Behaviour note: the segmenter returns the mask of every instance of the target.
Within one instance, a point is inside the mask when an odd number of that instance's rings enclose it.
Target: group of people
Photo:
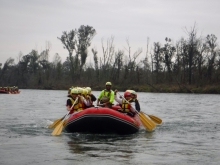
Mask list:
[[[68,93],[68,97],[66,104],[67,110],[70,111],[69,114],[74,114],[74,113],[85,109],[94,106],[94,102],[97,100],[96,106],[97,105],[98,106],[112,108],[114,100],[119,104],[117,105],[121,107],[117,109],[117,111],[128,114],[128,115],[133,116],[135,115],[138,110],[139,113],[140,109],[140,105],[137,98],[137,93],[133,90],[126,90],[123,95],[119,94],[117,89],[113,91],[111,88],[112,87],[112,83],[110,82],[106,82],[104,91],[102,90],[97,99],[91,92],[91,88],[89,87],[83,87],[85,88],[77,87],[73,87],[69,88]]]
[[[14,94],[20,93],[20,92],[17,86],[11,86],[13,87],[6,86],[8,87],[0,87],[0,93]]]
[[[94,107],[93,102],[96,101],[96,97],[91,93],[91,88],[89,87],[82,88],[80,87],[73,87],[68,90],[68,97],[66,104],[67,110],[70,111],[70,114],[83,110],[90,107]]]

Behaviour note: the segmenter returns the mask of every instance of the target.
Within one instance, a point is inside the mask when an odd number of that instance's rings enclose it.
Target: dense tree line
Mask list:
[[[137,60],[143,49],[139,49],[132,54],[130,45],[128,40],[126,40],[127,46],[126,51],[122,50],[115,50],[114,43],[114,37],[109,38],[106,43],[102,40],[102,52],[100,53],[94,48],[91,49],[93,57],[93,63],[86,63],[89,48],[96,31],[93,27],[81,25],[78,29],[68,31],[64,31],[59,39],[69,54],[65,61],[62,63],[59,54],[55,54],[52,62],[48,61],[50,46],[40,53],[34,49],[26,55],[19,54],[19,61],[16,65],[13,58],[9,58],[4,65],[0,64],[0,86],[11,86],[15,85],[21,88],[54,89],[66,89],[70,86],[89,86],[95,89],[101,89],[106,81],[110,81],[114,84],[115,88],[122,89],[131,88],[139,90],[146,90],[147,87],[153,91],[162,91],[162,85],[169,87],[179,87],[175,90],[179,92],[192,92],[190,86],[201,88],[207,86],[217,86],[220,81],[220,50],[217,43],[217,37],[213,34],[207,35],[206,37],[198,36],[195,26],[189,31],[186,30],[187,34],[187,38],[182,38],[174,44],[168,36],[164,45],[158,42],[154,42],[152,48],[147,48],[146,57],[141,60]],[[212,93],[218,93],[216,90]],[[148,41],[147,47],[150,45]]]

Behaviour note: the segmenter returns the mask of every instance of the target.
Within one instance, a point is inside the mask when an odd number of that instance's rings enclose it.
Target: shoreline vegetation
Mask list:
[[[133,86],[128,86],[124,85],[124,86],[113,85],[112,88],[113,90],[116,89],[120,91],[126,91],[127,89],[131,89],[136,91],[137,92],[142,92],[161,93],[184,93],[203,94],[220,94],[220,85],[208,85],[201,87],[199,87],[191,85],[180,85],[182,86],[176,85],[171,85],[162,84],[158,85],[143,85],[137,86],[139,85]],[[68,88],[71,86],[65,87],[46,86],[44,87],[32,88],[35,89],[56,90],[67,90],[68,92]],[[100,91],[104,89],[103,85],[98,85],[94,86],[88,86],[92,88],[92,91]],[[77,87],[77,85],[74,86]],[[79,87],[81,87],[80,85]]]
[[[101,90],[105,88],[104,84],[109,81],[113,84],[112,89],[117,89],[121,91],[132,89],[138,92],[178,93],[195,93],[220,94],[220,49],[217,38],[214,34],[209,34],[205,36],[199,36],[195,25],[189,30],[186,29],[187,34],[187,38],[182,38],[174,42],[168,37],[166,37],[164,43],[156,42],[150,43],[148,38],[147,43],[147,49],[144,53],[141,47],[134,51],[127,38],[126,42],[126,46],[122,48],[116,49],[113,36],[106,40],[102,40],[101,52],[96,47],[90,48],[93,37],[96,35],[96,31],[92,26],[86,25],[82,25],[77,29],[68,31],[64,31],[58,39],[69,54],[63,63],[60,56],[57,52],[54,56],[53,61],[49,61],[50,43],[46,43],[46,49],[40,52],[34,49],[27,54],[19,53],[17,64],[13,58],[9,58],[4,64],[0,63],[0,86],[15,85],[22,89],[45,89],[68,90],[71,86],[90,87],[94,90]],[[92,57],[93,60],[88,61],[88,56]]]

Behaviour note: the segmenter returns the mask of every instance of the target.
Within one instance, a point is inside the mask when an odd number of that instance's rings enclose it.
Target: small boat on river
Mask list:
[[[14,87],[16,86],[12,87],[0,87],[0,94],[19,94],[20,92],[21,91],[17,88],[19,87]]]
[[[3,90],[0,90],[0,94],[19,94],[20,92],[21,91],[11,92]]]
[[[132,117],[126,114],[116,111],[117,107],[117,106],[110,109],[111,108],[101,107],[94,107],[88,108],[73,115],[68,118],[64,129],[69,133],[79,132],[82,133],[107,133],[126,134],[132,134],[138,132],[140,127],[141,123],[138,117],[136,116]]]

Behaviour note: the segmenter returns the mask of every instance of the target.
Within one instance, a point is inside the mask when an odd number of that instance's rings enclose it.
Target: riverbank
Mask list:
[[[145,85],[127,86],[129,87],[121,86],[112,86],[112,89],[117,89],[121,91],[124,91],[128,89],[132,89],[138,92],[145,92],[162,93],[192,93],[209,94],[220,94],[220,85],[208,85],[200,87],[189,85],[172,85],[160,84],[158,85]],[[104,88],[98,87],[93,87],[93,90],[101,90]]]
[[[206,86],[200,87],[189,85],[159,85],[155,85],[157,86],[149,87],[142,89],[149,92],[153,92],[168,93],[192,93],[209,94],[220,94],[220,85],[212,86],[208,85]]]
[[[150,85],[152,84],[138,85],[130,86],[126,84],[122,85],[114,85],[113,83],[112,87],[112,91],[116,89],[120,91],[124,91],[128,89],[132,89],[136,91],[137,92],[143,92],[162,93],[187,93],[214,94],[220,94],[220,86],[219,84],[213,85],[207,85],[198,87],[198,86],[193,85],[189,85],[171,84],[162,84]],[[37,89],[56,90],[67,90],[73,85],[59,85],[55,84],[52,86],[43,86],[33,87],[27,88],[21,87],[21,89]],[[93,91],[99,91],[104,89],[106,87],[102,85],[90,85]],[[78,86],[80,85],[75,84],[74,86]],[[80,87],[84,87],[82,86],[80,86]]]

